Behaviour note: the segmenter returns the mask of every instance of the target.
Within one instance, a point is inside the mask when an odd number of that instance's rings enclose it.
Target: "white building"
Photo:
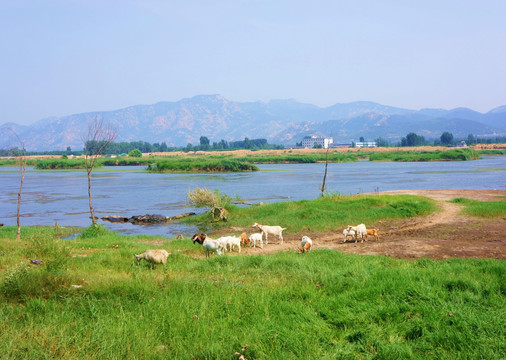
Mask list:
[[[331,147],[331,144],[333,144],[333,138],[312,136],[308,137],[305,137],[302,141],[302,147],[313,148],[315,147],[315,145],[323,147],[321,148],[326,148]]]
[[[370,148],[377,147],[377,145],[375,141],[371,141],[367,142],[358,142],[354,145],[358,148],[362,148],[365,147]]]

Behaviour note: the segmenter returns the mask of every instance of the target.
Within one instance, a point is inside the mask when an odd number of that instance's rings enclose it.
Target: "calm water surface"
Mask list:
[[[255,202],[262,201],[266,202],[307,199],[319,197],[325,164],[278,165],[259,165],[260,171],[251,173],[201,174],[153,174],[145,172],[145,167],[110,167],[94,170],[92,177],[92,196],[96,216],[115,215],[128,216],[150,214],[161,214],[165,216],[172,216],[191,211],[199,212],[203,210],[185,207],[187,192],[197,187],[216,189],[230,196],[238,196],[246,201]],[[404,163],[387,162],[383,163],[367,162],[328,164],[327,191],[346,195],[367,192],[407,189],[493,189],[506,190],[506,156],[487,156],[480,160],[455,162]],[[82,171],[37,171],[32,168],[27,168],[21,203],[22,225],[54,225],[55,221],[64,226],[88,226],[91,222],[89,215],[86,172]],[[0,222],[6,225],[16,225],[17,192],[19,188],[19,174],[16,168],[0,168]],[[174,236],[179,233],[189,234],[195,232],[195,228],[177,224],[150,225],[116,224],[101,221],[107,228],[128,234],[144,234]]]

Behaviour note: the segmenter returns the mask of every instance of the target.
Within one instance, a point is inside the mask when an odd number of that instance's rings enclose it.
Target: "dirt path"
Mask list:
[[[384,255],[402,258],[413,258],[426,257],[436,259],[443,259],[453,257],[469,257],[506,259],[506,218],[486,219],[465,216],[460,214],[461,206],[447,201],[457,197],[462,197],[484,201],[495,201],[506,198],[506,191],[498,190],[402,190],[382,192],[378,194],[405,194],[425,196],[436,200],[441,210],[429,216],[393,221],[384,220],[374,225],[379,231],[380,237],[379,241],[370,240],[362,243],[349,242],[343,243],[342,229],[332,232],[307,233],[289,234],[284,235],[284,243],[280,245],[278,239],[272,239],[263,249],[253,248],[247,248],[242,251],[246,254],[256,254],[287,250],[295,251],[299,245],[302,235],[306,235],[313,239],[313,249],[327,248],[349,253],[368,255]],[[233,232],[245,231],[250,235],[251,229],[239,229],[235,228],[221,231],[215,235]]]

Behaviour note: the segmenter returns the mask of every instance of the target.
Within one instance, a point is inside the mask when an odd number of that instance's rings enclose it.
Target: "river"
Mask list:
[[[200,212],[204,210],[186,207],[186,198],[188,191],[198,187],[217,189],[222,193],[251,202],[266,202],[309,199],[319,197],[324,173],[325,163],[312,164],[258,165],[262,171],[243,173],[181,174],[159,174],[147,173],[144,167],[110,167],[95,169],[92,175],[92,196],[96,216],[115,215],[128,216],[150,214],[161,214],[165,216],[172,216],[191,211]],[[446,162],[423,162],[413,163],[360,161],[353,163],[333,163],[328,165],[326,191],[346,195],[368,192],[409,189],[506,189],[506,156],[484,156],[481,160]],[[65,170],[49,171],[36,170],[29,167],[26,173],[21,202],[21,225],[54,225],[56,221],[62,226],[88,226],[91,222],[89,214],[86,171]],[[16,225],[17,192],[21,181],[18,168],[4,167],[0,169],[0,224]],[[180,233],[189,234],[195,232],[195,228],[180,224],[147,225],[119,224],[99,221],[108,228],[126,234],[137,234],[174,236]]]

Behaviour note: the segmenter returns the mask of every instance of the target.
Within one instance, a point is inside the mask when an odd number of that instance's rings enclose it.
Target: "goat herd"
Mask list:
[[[212,252],[222,256],[226,251],[232,251],[236,249],[241,253],[241,246],[247,245],[256,247],[258,242],[259,247],[263,249],[263,239],[265,235],[265,244],[268,244],[268,234],[276,236],[280,239],[280,243],[283,244],[283,239],[282,232],[287,229],[280,226],[269,226],[256,223],[252,227],[259,229],[261,232],[251,234],[249,238],[244,231],[240,237],[232,236],[226,236],[215,239],[210,238],[207,234],[195,234],[191,239],[195,245],[196,242],[203,246],[206,257],[209,257]],[[343,230],[344,242],[351,238],[356,241],[360,240],[361,242],[366,241],[368,236],[374,236],[376,242],[379,238],[378,233],[378,229],[367,229],[364,223],[356,226],[349,225]],[[165,265],[168,257],[171,254],[161,248],[156,250],[148,250],[141,254],[134,255],[138,263],[143,259],[152,264],[161,264]],[[312,240],[307,236],[302,236],[299,253],[304,253],[310,251],[312,247]]]

